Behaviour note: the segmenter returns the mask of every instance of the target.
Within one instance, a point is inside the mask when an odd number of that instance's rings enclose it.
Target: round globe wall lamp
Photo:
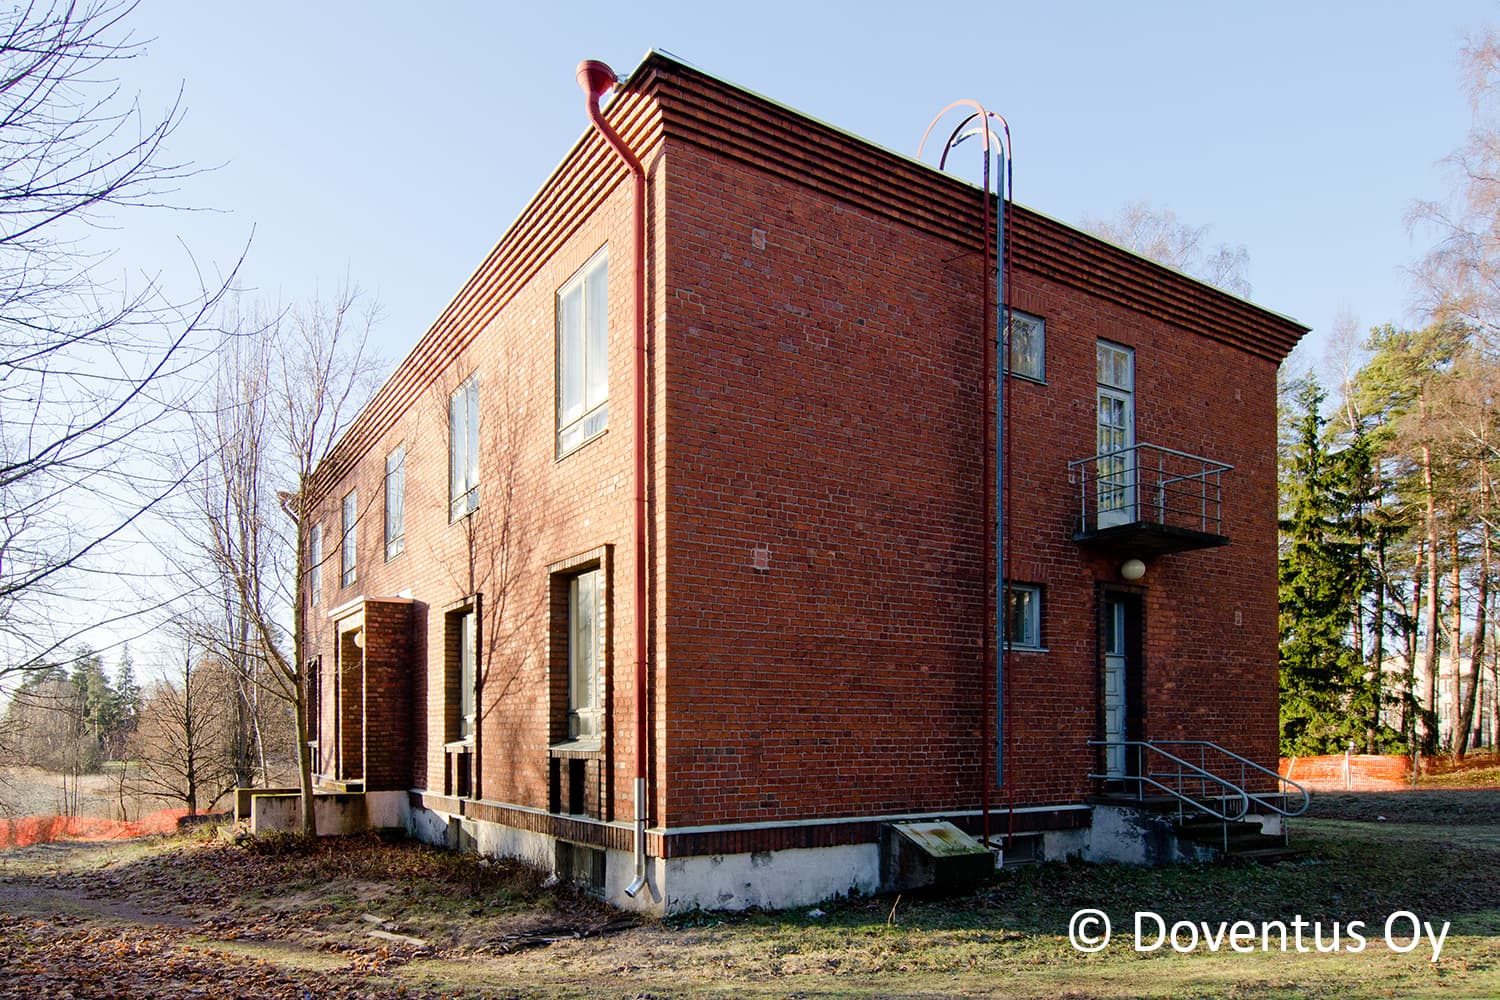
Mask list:
[[[1121,577],[1126,581],[1133,582],[1140,580],[1145,574],[1147,565],[1141,560],[1133,557],[1121,564],[1119,572]]]

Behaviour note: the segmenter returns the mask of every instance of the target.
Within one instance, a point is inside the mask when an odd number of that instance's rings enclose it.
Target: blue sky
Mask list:
[[[1345,310],[1362,326],[1415,320],[1405,271],[1425,245],[1403,222],[1413,199],[1442,197],[1452,181],[1438,162],[1463,140],[1470,117],[1459,88],[1457,52],[1466,34],[1500,17],[1495,3],[1449,2],[1425,7],[1392,3],[1113,3],[956,5],[940,3],[573,4],[208,3],[144,0],[132,23],[148,52],[122,68],[122,84],[150,109],[165,106],[182,85],[187,113],[171,152],[214,169],[183,184],[178,202],[214,212],[138,214],[121,220],[119,265],[179,284],[190,276],[187,253],[205,270],[228,266],[254,232],[242,282],[270,299],[290,302],[350,278],[379,299],[383,313],[378,345],[392,364],[408,351],[587,125],[573,69],[582,58],[602,58],[624,74],[653,46],[894,150],[913,153],[931,116],[955,98],[973,98],[1004,114],[1013,126],[1017,199],[1063,221],[1112,216],[1131,200],[1146,199],[1210,230],[1210,240],[1247,246],[1254,300],[1325,332]]]

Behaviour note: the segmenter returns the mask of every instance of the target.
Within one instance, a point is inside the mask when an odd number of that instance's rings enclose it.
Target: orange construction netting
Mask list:
[[[153,834],[176,833],[178,819],[186,815],[188,810],[179,808],[157,811],[132,822],[63,815],[29,816],[13,819],[0,819],[0,849],[63,841],[101,841],[123,839]]]

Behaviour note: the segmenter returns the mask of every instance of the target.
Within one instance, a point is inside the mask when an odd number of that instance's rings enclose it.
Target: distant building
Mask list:
[[[1469,747],[1497,747],[1495,676],[1491,665],[1481,664],[1475,710],[1470,733]],[[1452,670],[1453,661],[1451,655],[1439,656],[1436,692],[1436,713],[1439,723],[1438,741],[1440,746],[1451,748],[1456,745],[1453,729],[1458,713],[1453,709]],[[1404,656],[1398,655],[1386,660],[1384,689],[1388,697],[1404,692],[1407,664]],[[1428,697],[1430,683],[1422,652],[1418,651],[1414,672],[1413,695],[1423,708],[1433,707]],[[1399,731],[1403,723],[1402,706],[1398,703],[1385,705],[1381,713],[1381,722]],[[1466,694],[1472,660],[1468,655],[1459,658]]]
[[[881,829],[907,818],[946,819],[976,834],[988,822],[1019,854],[1112,856],[1120,836],[1099,826],[1094,792],[1137,779],[1135,740],[1208,740],[1273,769],[1277,766],[1276,369],[1306,328],[1023,207],[1013,213],[1014,368],[1008,386],[1007,652],[986,668],[986,511],[985,442],[996,382],[986,384],[982,197],[973,186],[653,52],[605,113],[647,171],[645,259],[635,260],[630,175],[595,129],[578,142],[317,471],[317,543],[326,557],[307,619],[314,679],[316,768],[322,788],[360,792],[419,837],[530,859],[595,885],[612,901],[650,910],[797,904],[852,889],[879,889]],[[636,539],[634,292],[645,280],[643,536]],[[645,890],[627,897],[640,850]]]

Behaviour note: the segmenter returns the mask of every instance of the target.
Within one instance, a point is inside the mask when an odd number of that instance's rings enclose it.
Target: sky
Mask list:
[[[1317,364],[1327,333],[1344,314],[1360,326],[1418,322],[1407,272],[1431,238],[1404,221],[1415,200],[1443,198],[1455,180],[1441,161],[1464,140],[1471,118],[1460,88],[1458,52],[1467,35],[1500,18],[1497,4],[1453,0],[1439,4],[1360,2],[958,4],[763,0],[753,4],[286,3],[216,4],[182,0],[142,0],[129,21],[143,52],[118,66],[120,87],[151,117],[181,99],[183,115],[167,152],[202,168],[173,195],[179,211],[130,212],[93,237],[116,249],[111,262],[131,284],[154,279],[182,296],[245,259],[237,280],[247,296],[287,306],[353,282],[381,307],[375,345],[390,369],[405,356],[588,126],[574,71],[581,59],[602,59],[624,76],[654,47],[896,152],[913,154],[930,120],[956,98],[974,99],[1006,116],[1013,132],[1016,200],[1066,223],[1112,216],[1144,199],[1194,225],[1210,225],[1209,242],[1246,247],[1253,300],[1314,328],[1299,365]]]
[[[392,366],[409,351],[588,125],[573,70],[583,58],[603,59],[624,76],[652,47],[898,152],[913,154],[929,120],[955,98],[972,98],[1005,115],[1013,129],[1016,200],[1065,222],[1110,217],[1140,199],[1209,229],[1208,240],[1247,248],[1252,300],[1313,327],[1310,361],[1341,313],[1365,328],[1387,322],[1419,322],[1406,272],[1430,239],[1404,222],[1414,200],[1445,197],[1454,179],[1441,162],[1464,138],[1471,119],[1460,89],[1457,53],[1466,35],[1500,18],[1494,2],[1396,3],[906,3],[599,4],[265,2],[233,5],[144,0],[131,21],[146,53],[122,68],[121,83],[150,113],[182,94],[185,113],[170,152],[208,170],[183,183],[175,200],[199,211],[140,214],[118,229],[120,267],[174,284],[227,268],[249,246],[240,281],[254,295],[285,305],[352,281],[381,306],[377,345]]]

